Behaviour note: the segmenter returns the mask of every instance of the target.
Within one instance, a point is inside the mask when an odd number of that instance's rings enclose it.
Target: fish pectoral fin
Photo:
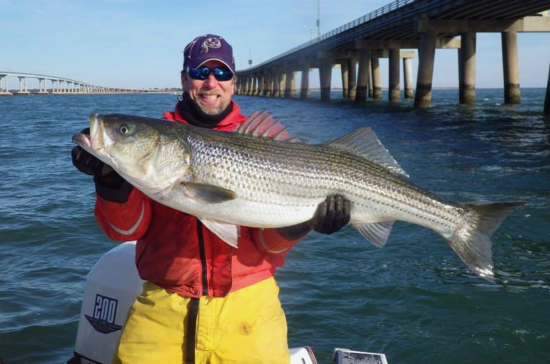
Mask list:
[[[191,198],[198,201],[209,204],[214,204],[223,202],[235,199],[237,195],[234,191],[217,186],[206,184],[197,183],[191,182],[186,183],[182,183],[186,195]]]
[[[238,230],[239,232],[238,226],[214,220],[200,219],[201,222],[211,231],[215,234],[221,239],[232,247],[237,248],[238,244]]]
[[[352,226],[366,239],[370,242],[377,247],[382,248],[385,244],[392,229],[395,220],[391,221],[385,221],[376,223],[360,224],[353,224]]]

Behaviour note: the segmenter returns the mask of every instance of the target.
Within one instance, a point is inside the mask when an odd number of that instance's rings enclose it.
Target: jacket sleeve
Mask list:
[[[116,241],[123,241],[136,240],[142,238],[148,230],[151,220],[153,201],[127,182],[123,180],[120,186],[107,186],[94,178],[96,190],[95,216],[99,224],[108,237]],[[169,120],[175,120],[173,112],[165,112],[163,114],[163,118]]]
[[[151,200],[136,188],[133,188],[126,201],[121,203],[107,200],[98,193],[95,208],[95,216],[100,225],[108,237],[116,241],[127,241],[140,239],[147,232],[151,219]]]
[[[262,253],[273,254],[280,254],[285,253],[293,247],[301,239],[288,240],[279,234],[276,229],[270,228],[250,228],[252,238],[257,247]]]

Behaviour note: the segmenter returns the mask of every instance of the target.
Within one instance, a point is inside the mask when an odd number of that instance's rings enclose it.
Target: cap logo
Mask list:
[[[200,53],[208,53],[211,47],[212,48],[214,49],[221,48],[222,44],[220,38],[214,37],[209,37],[204,40],[201,46],[201,50]]]
[[[232,47],[228,44],[224,38],[218,35],[211,34],[207,34],[196,38],[185,47],[184,52],[184,62],[183,67],[195,68],[211,60],[216,60],[225,64],[234,74],[235,70],[235,64],[232,52]]]

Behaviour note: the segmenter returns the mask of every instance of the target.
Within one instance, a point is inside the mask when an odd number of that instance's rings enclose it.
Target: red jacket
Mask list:
[[[144,280],[152,282],[164,288],[189,297],[199,297],[205,295],[219,297],[262,280],[273,276],[276,268],[283,265],[286,253],[297,241],[288,241],[277,233],[275,229],[264,229],[241,227],[237,249],[231,247],[210,231],[195,217],[165,206],[147,197],[135,187],[124,204],[108,201],[97,195],[95,215],[102,228],[111,239],[119,241],[137,240],[136,253],[136,264],[140,277]],[[238,105],[233,101],[233,110],[215,129],[230,131],[246,119],[240,112]],[[175,112],[164,112],[164,118],[187,124],[175,108]]]

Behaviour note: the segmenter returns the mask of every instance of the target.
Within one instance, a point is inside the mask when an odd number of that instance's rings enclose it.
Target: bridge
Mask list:
[[[150,90],[126,88],[122,88],[99,86],[80,81],[70,79],[61,77],[28,73],[8,72],[0,71],[0,95],[13,95],[9,88],[9,77],[18,79],[19,87],[15,93],[23,95],[32,93],[41,94],[96,94],[119,93],[135,93],[150,92]],[[31,91],[28,87],[28,79],[38,79],[38,89]],[[47,83],[51,83],[51,87],[47,89]]]
[[[505,103],[520,103],[517,38],[518,32],[550,32],[550,20],[545,11],[550,8],[550,0],[397,0],[310,41],[248,69],[239,70],[236,88],[237,94],[276,97],[309,97],[309,69],[318,67],[322,101],[330,99],[332,69],[336,64],[341,67],[343,97],[358,101],[365,101],[369,97],[375,99],[382,99],[379,65],[379,58],[389,58],[389,102],[400,101],[400,59],[403,63],[404,81],[404,98],[415,98],[414,106],[418,108],[430,107],[432,97],[432,83],[436,48],[456,48],[458,55],[459,103],[466,104],[475,104],[475,73],[476,33],[481,32],[501,32]],[[412,84],[412,58],[416,56],[416,49],[419,54],[416,88]],[[296,80],[298,73],[302,73],[300,90],[296,90]],[[550,113],[550,96],[547,96],[546,110]]]

